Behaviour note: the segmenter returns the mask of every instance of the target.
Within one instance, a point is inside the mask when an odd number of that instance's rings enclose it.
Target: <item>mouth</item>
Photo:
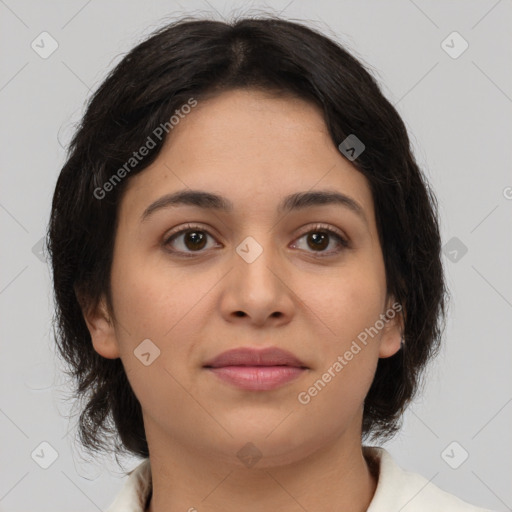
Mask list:
[[[208,361],[203,367],[224,382],[245,390],[262,391],[276,389],[304,374],[309,368],[295,356],[287,351],[274,347],[273,348],[261,349],[240,348],[227,351]]]

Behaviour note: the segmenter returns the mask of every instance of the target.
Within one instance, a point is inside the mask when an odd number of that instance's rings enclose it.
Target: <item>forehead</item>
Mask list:
[[[237,211],[253,206],[257,209],[276,208],[284,196],[301,191],[320,189],[337,190],[352,197],[361,204],[369,216],[373,217],[373,204],[367,180],[339,151],[330,136],[320,108],[313,104],[291,96],[276,97],[258,90],[232,90],[198,103],[189,114],[183,115],[168,136],[158,157],[147,169],[130,178],[122,203],[124,214],[142,213],[149,203],[156,200],[163,194],[186,188],[208,190],[229,198]]]

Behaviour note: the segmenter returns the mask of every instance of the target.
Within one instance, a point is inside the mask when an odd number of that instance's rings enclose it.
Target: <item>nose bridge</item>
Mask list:
[[[286,297],[287,288],[282,282],[282,265],[279,257],[280,251],[276,244],[275,232],[263,227],[256,231],[252,229],[252,234],[245,237],[235,248],[236,253],[233,259],[234,271],[232,277],[230,292],[233,302],[229,301],[231,309],[241,310],[253,317],[265,317],[276,312],[282,313],[288,309]]]
[[[272,230],[266,232],[262,229],[253,235],[248,235],[236,246],[235,250],[237,258],[235,258],[238,277],[242,279],[248,278],[251,286],[260,284],[260,288],[272,286],[272,283],[276,278],[274,274],[270,269],[279,267],[278,259],[279,249],[275,246],[274,233]]]

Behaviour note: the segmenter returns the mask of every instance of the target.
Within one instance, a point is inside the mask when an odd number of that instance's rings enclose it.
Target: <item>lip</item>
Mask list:
[[[290,352],[276,347],[271,347],[263,349],[257,349],[245,347],[241,347],[226,351],[206,362],[203,366],[214,368],[233,366],[285,366],[301,368],[308,368],[305,364]]]
[[[245,390],[262,391],[275,389],[297,378],[308,370],[307,366],[290,352],[274,347],[264,349],[238,348],[220,354],[206,363],[203,367],[224,381]]]

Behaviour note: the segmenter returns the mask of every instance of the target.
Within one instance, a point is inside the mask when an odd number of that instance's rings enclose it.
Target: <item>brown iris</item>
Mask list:
[[[312,248],[317,249],[325,249],[328,245],[329,242],[327,234],[322,232],[315,232],[308,235],[307,240],[308,240],[308,245]],[[314,245],[310,245],[309,243],[312,239]]]
[[[190,231],[184,235],[184,242],[186,247],[190,250],[201,250],[204,246],[206,242],[206,236],[203,232],[199,231]]]

